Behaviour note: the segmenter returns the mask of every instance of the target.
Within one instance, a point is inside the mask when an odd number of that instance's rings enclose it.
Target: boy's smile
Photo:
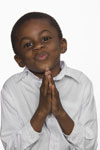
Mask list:
[[[25,23],[21,25],[17,31],[16,36],[17,37],[16,44],[16,48],[18,52],[18,57],[16,54],[15,59],[17,62],[21,67],[25,66],[32,72],[39,77],[42,78],[45,70],[48,67],[51,71],[54,77],[55,76],[60,72],[60,53],[64,53],[66,50],[66,40],[64,39],[59,39],[57,30],[45,19],[32,19],[25,22]]]

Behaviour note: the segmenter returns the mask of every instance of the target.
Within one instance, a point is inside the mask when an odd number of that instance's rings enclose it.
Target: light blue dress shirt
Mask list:
[[[39,102],[40,88],[42,80],[37,77],[26,68],[25,68],[23,72],[14,75],[7,80],[4,85],[1,92],[1,139],[5,150],[97,150],[97,118],[95,102],[93,94],[93,89],[92,84],[88,77],[81,72],[77,70],[70,68],[62,61],[61,64],[62,71],[54,78],[55,84],[59,92],[61,103],[64,109],[72,119],[74,121],[75,125],[71,134],[69,135],[65,135],[56,119],[52,114],[47,117],[40,133],[36,132],[31,126],[30,121],[36,110],[38,106]]]

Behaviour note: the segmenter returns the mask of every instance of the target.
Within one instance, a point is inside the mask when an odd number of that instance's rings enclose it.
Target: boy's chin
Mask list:
[[[44,65],[40,67],[34,70],[35,69],[29,69],[31,72],[40,74],[44,74],[47,68],[50,69],[50,66],[48,65]]]
[[[43,73],[45,72],[47,68],[50,69],[51,68],[50,65],[46,64],[40,67],[40,72]]]

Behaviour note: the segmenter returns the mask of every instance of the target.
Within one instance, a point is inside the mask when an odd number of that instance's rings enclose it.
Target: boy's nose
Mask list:
[[[38,50],[42,48],[44,48],[44,44],[40,43],[38,45],[37,43],[34,47],[34,50]]]

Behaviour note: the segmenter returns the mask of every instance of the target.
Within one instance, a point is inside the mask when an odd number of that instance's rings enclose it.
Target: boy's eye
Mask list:
[[[26,43],[24,46],[24,48],[32,47],[34,45],[31,43]]]
[[[42,42],[46,42],[52,38],[50,37],[43,37],[42,40]]]

